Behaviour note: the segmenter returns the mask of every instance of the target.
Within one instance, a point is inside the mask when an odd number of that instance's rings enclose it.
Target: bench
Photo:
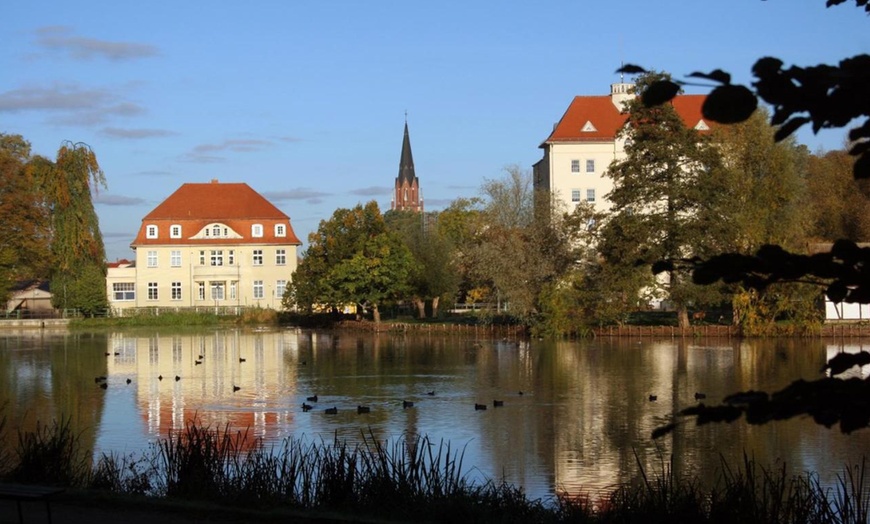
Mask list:
[[[49,524],[52,522],[50,503],[50,498],[66,490],[62,488],[30,485],[10,484],[0,483],[0,499],[13,500],[16,502],[19,520],[19,524],[24,524],[24,518],[22,508],[22,502],[26,501],[31,502],[36,502],[43,501],[45,504],[47,517]]]

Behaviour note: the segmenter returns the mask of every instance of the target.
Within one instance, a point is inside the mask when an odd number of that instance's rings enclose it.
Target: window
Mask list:
[[[253,298],[258,299],[262,299],[264,296],[264,289],[262,280],[255,280],[253,283]]]
[[[146,228],[146,238],[150,239],[154,239],[158,238],[158,229],[156,225],[148,225]]]
[[[212,236],[215,237],[220,237],[221,235],[221,231],[219,226],[218,225],[214,225],[212,229]]]
[[[171,267],[181,267],[181,251],[179,250],[172,250],[170,256],[171,262]]]
[[[232,281],[230,282],[229,291],[229,298],[234,300],[236,297],[237,281]]]
[[[594,159],[590,159],[586,160],[586,172],[589,173],[594,173],[595,171],[595,163]]]
[[[258,249],[253,251],[253,265],[263,265],[263,251],[260,249]]]
[[[158,267],[158,255],[156,250],[152,250],[147,252],[147,267],[152,268]]]
[[[171,300],[182,300],[182,293],[181,282],[171,282]]]
[[[198,292],[198,299],[201,300],[205,300],[205,283],[203,282],[197,282]]]
[[[199,264],[201,265],[205,265],[205,251],[203,250],[202,249],[199,253]]]
[[[224,292],[224,282],[220,281],[211,282],[211,300],[224,300],[225,295]]]
[[[581,191],[578,189],[572,189],[571,192],[571,201],[577,203],[575,202],[580,202],[581,198]]]
[[[586,198],[587,202],[595,202],[595,189],[587,189],[586,194],[587,194]]]
[[[286,286],[286,280],[277,280],[275,289],[275,293],[277,298],[282,298],[285,292]]]
[[[253,224],[252,227],[251,231],[252,237],[262,237],[263,235],[263,228],[262,224]]]
[[[278,237],[285,237],[286,235],[286,226],[283,224],[276,224],[275,227],[275,236]]]
[[[580,171],[580,163],[579,159],[575,159],[571,160],[571,172],[574,173],[579,173]]]
[[[286,250],[284,249],[277,249],[276,252],[276,264],[279,265],[285,265],[286,263]]]
[[[158,284],[155,282],[150,282],[147,284],[148,292],[148,300],[158,300]]]
[[[173,238],[181,238],[181,226],[179,225],[172,225],[170,228],[170,237]]]
[[[234,250],[229,250],[228,253],[228,265],[234,265]]]
[[[211,250],[210,255],[210,266],[223,266],[223,250]]]
[[[131,301],[135,300],[135,282],[123,282],[121,283],[113,283],[113,301]]]

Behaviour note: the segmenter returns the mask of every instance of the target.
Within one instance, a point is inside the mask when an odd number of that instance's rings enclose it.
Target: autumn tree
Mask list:
[[[814,196],[808,202],[808,209],[811,223],[810,236],[816,240],[824,242],[832,242],[838,239],[846,239],[857,242],[870,242],[870,180],[855,180],[853,176],[853,166],[855,159],[842,150],[836,150],[808,157],[807,180],[808,192]]]
[[[19,280],[48,278],[51,265],[49,245],[51,239],[48,210],[36,186],[33,171],[29,165],[31,158],[30,144],[20,135],[0,134],[0,221],[3,225],[0,229],[0,300],[7,301],[10,285]]]
[[[704,256],[711,244],[711,225],[706,219],[709,215],[700,212],[706,208],[717,209],[722,205],[721,196],[711,184],[711,175],[720,167],[720,155],[707,136],[686,126],[671,103],[649,107],[642,103],[641,98],[635,98],[627,105],[628,117],[618,136],[626,141],[624,159],[612,162],[608,172],[615,186],[606,197],[613,203],[612,213],[603,232],[600,250],[607,263],[649,267],[656,261],[681,257]],[[696,286],[680,271],[675,268],[667,272],[667,279],[661,283],[667,297],[677,309],[679,327],[688,327],[688,305],[714,301],[719,298],[709,289]],[[666,75],[650,73],[637,79],[636,88],[640,94]]]
[[[58,151],[55,163],[41,157],[33,158],[32,163],[39,190],[44,198],[51,215],[51,250],[53,266],[51,279],[52,303],[57,308],[75,308],[87,315],[92,315],[106,308],[108,304],[105,288],[105,251],[97,215],[93,205],[92,193],[106,185],[105,176],[92,149],[85,144],[65,142]]]
[[[363,206],[359,205],[352,209],[337,209],[330,220],[321,221],[317,231],[309,235],[309,247],[300,263],[284,296],[283,303],[285,307],[295,307],[310,311],[316,306],[335,309],[348,304],[356,304],[365,310],[370,310],[376,323],[380,321],[380,306],[387,301],[394,300],[407,294],[414,261],[409,251],[396,234],[388,231],[376,202],[372,201]]]

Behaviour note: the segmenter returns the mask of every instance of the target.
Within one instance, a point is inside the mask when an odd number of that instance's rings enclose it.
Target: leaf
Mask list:
[[[810,119],[806,117],[795,117],[790,119],[777,129],[774,136],[774,140],[777,142],[781,141],[789,136],[804,124],[810,122]]]
[[[853,171],[854,177],[857,180],[870,178],[870,156],[866,153],[858,158],[855,163],[853,167]]]
[[[651,83],[641,94],[641,99],[645,107],[651,107],[663,104],[673,99],[678,93],[680,89],[679,85],[672,81],[668,80],[662,80]]]
[[[838,303],[842,302],[846,297],[848,293],[848,289],[845,285],[838,281],[836,281],[829,285],[826,291],[826,295],[831,302]]]
[[[626,64],[616,70],[617,73],[632,74],[640,74],[647,73],[645,69],[639,66],[632,64]]]
[[[704,117],[716,122],[727,124],[731,124],[747,120],[757,108],[757,98],[746,86],[729,84],[717,87],[706,98],[702,106],[702,113]]]
[[[674,265],[672,261],[666,260],[660,260],[653,263],[652,268],[652,273],[655,274],[672,271],[674,270]]]
[[[695,72],[688,75],[689,77],[702,78],[718,82],[721,84],[727,85],[730,84],[731,78],[730,74],[719,69],[717,69],[709,73]]]
[[[666,435],[672,432],[676,428],[677,424],[675,423],[671,423],[664,426],[654,429],[651,436],[652,439],[657,439]]]
[[[870,364],[870,354],[866,351],[861,351],[858,353],[839,353],[829,360],[822,370],[830,370],[831,376],[836,376],[850,369],[855,366],[862,366]]]

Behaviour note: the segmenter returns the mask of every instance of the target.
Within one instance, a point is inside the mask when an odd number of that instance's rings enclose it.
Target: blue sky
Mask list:
[[[95,200],[109,259],[133,256],[129,246],[145,215],[184,182],[246,182],[288,214],[300,240],[337,209],[373,199],[389,210],[391,188],[397,173],[406,110],[416,168],[428,211],[441,209],[458,196],[476,196],[483,179],[499,178],[508,164],[528,168],[542,156],[538,148],[575,95],[607,95],[621,61],[680,75],[722,67],[738,82],[749,82],[751,66],[760,56],[774,56],[796,66],[836,62],[843,57],[870,52],[870,19],[852,2],[826,10],[824,0],[646,1],[601,2],[563,1],[264,1],[239,2],[186,0],[134,2],[80,0],[73,2],[33,0],[5,5],[0,23],[0,132],[24,135],[36,153],[53,158],[62,141],[87,142],[95,151],[109,183]],[[798,138],[814,150],[842,148],[846,132],[827,132],[817,137],[804,130]]]

